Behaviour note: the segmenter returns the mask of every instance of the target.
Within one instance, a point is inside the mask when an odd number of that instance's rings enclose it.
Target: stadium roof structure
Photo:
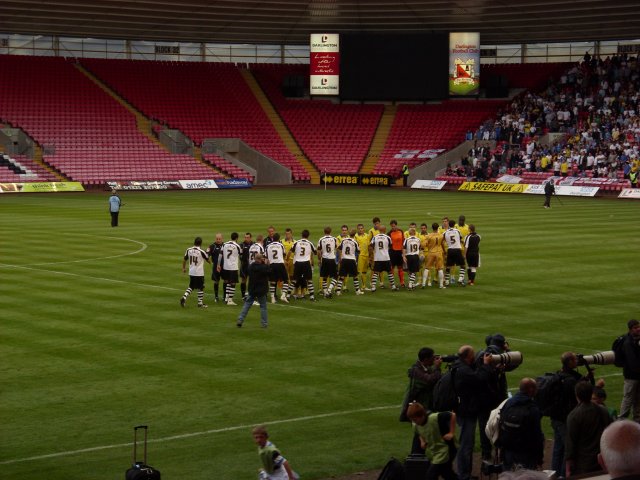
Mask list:
[[[102,0],[96,1],[74,0],[3,0],[0,4],[0,32],[9,33],[94,38],[114,38],[135,40],[259,44],[308,44],[310,33],[340,33],[353,32],[400,33],[462,31],[480,31],[483,45],[490,45],[636,39],[640,36],[640,3],[636,0],[492,0],[303,0]]]

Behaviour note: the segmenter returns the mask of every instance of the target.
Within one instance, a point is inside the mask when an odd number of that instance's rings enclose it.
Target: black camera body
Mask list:
[[[459,356],[456,354],[452,354],[454,355],[440,355],[438,356],[442,361],[446,363],[450,363],[454,362],[459,359]]]
[[[493,474],[499,474],[504,471],[504,467],[502,463],[496,464],[492,462],[487,460],[483,460],[481,466],[481,473],[486,476],[489,476]]]

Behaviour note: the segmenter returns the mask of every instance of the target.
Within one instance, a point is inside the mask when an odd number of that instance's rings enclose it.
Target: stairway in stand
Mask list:
[[[49,172],[56,177],[58,181],[63,182],[69,181],[69,179],[65,176],[58,170],[54,168],[45,162],[43,158],[43,152],[42,148],[38,145],[34,143],[33,148],[34,153],[33,158],[34,163],[38,164]]]
[[[241,69],[240,71],[247,84],[253,93],[280,137],[289,151],[295,156],[299,163],[303,166],[310,176],[310,184],[320,184],[320,174],[310,161],[306,157],[293,137],[282,119],[266,96],[253,75],[248,69]]]
[[[366,157],[360,169],[359,173],[370,174],[373,170],[380,159],[380,155],[383,150],[390,133],[397,111],[397,105],[385,105],[384,111],[382,115],[377,129]]]

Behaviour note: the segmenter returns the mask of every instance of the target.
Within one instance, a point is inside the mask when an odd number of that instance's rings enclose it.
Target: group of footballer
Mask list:
[[[351,276],[356,295],[363,295],[365,291],[374,292],[379,288],[385,288],[382,275],[386,272],[392,292],[405,287],[409,290],[432,285],[436,279],[440,289],[455,284],[455,270],[458,269],[458,286],[475,285],[476,271],[480,264],[479,246],[481,237],[476,233],[474,225],[465,223],[465,217],[461,215],[457,223],[444,216],[442,224],[432,223],[430,233],[425,222],[418,229],[415,223],[410,223],[408,230],[402,231],[395,220],[391,220],[388,231],[378,217],[372,218],[373,226],[367,232],[363,224],[358,224],[356,230],[342,224],[339,236],[333,236],[331,227],[324,227],[324,235],[314,244],[309,239],[309,230],[302,230],[300,240],[295,240],[291,229],[287,227],[283,239],[273,226],[268,227],[266,236],[258,235],[254,240],[251,233],[245,233],[243,242],[238,244],[239,234],[233,231],[230,241],[224,242],[221,232],[216,234],[215,241],[206,250],[202,250],[202,240],[199,236],[183,256],[183,273],[189,263],[190,284],[180,301],[183,307],[192,290],[198,290],[198,307],[204,307],[204,262],[213,264],[212,278],[214,285],[215,302],[219,302],[219,286],[222,279],[224,300],[227,305],[237,305],[234,301],[236,286],[240,282],[242,298],[246,296],[249,265],[253,263],[257,254],[263,255],[270,266],[269,291],[271,303],[276,303],[277,290],[280,285],[279,300],[287,304],[291,298],[304,298],[307,292],[311,301],[315,300],[315,289],[312,276],[316,256],[320,267],[322,295],[326,298],[341,295],[346,289],[345,281]],[[394,270],[397,270],[399,286],[395,284]],[[408,281],[405,286],[405,271],[408,271]]]

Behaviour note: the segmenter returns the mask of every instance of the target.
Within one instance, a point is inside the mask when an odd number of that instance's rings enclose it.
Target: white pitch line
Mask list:
[[[466,330],[435,326],[432,325],[418,324],[386,318],[381,318],[377,317],[339,312],[329,312],[325,310],[320,310],[328,314],[331,314],[350,317],[359,318],[370,320],[381,321],[436,330],[477,335],[483,335],[483,334]],[[572,350],[584,351],[593,350],[589,348],[584,348],[567,345],[550,343],[539,341],[523,339],[512,337],[508,337],[510,338],[524,343],[528,343],[549,346],[568,348]],[[285,307],[312,311],[319,311],[307,307],[288,305]]]
[[[467,330],[449,328],[431,325],[418,324],[391,319],[362,315],[308,308],[303,306],[275,304],[284,308],[298,309],[317,312],[319,310],[327,314],[356,318],[360,318],[368,320],[381,321],[403,325],[435,330],[476,335],[482,335],[484,334]],[[9,267],[35,271],[45,272],[76,277],[137,286],[145,288],[150,288],[178,292],[183,292],[182,289],[157,285],[140,283],[102,277],[93,276],[60,271],[5,264],[0,263],[0,267]],[[521,342],[547,346],[567,348],[574,351],[597,351],[590,348],[575,347],[570,345],[557,344],[540,341],[509,337]]]
[[[21,269],[33,271],[44,272],[75,277],[92,279],[97,280],[115,283],[139,286],[146,288],[152,288],[171,291],[176,291],[183,292],[183,290],[170,287],[148,284],[132,282],[122,280],[79,274],[46,269],[15,265],[5,264],[0,263],[0,267],[5,267]]]
[[[384,410],[395,408],[400,408],[400,405],[387,405],[389,406],[370,407],[370,408],[333,412],[315,415],[306,416],[270,421],[239,425],[217,429],[213,429],[170,436],[149,440],[148,443],[162,443],[200,436],[253,428],[256,424],[273,425],[305,421],[325,418]],[[0,461],[0,465],[6,465],[46,459],[80,454],[110,449],[132,447],[133,442],[99,446],[82,449],[59,452],[29,457]]]
[[[0,266],[12,267],[36,266],[55,265],[88,262],[102,260],[112,259],[135,255],[142,252],[148,248],[147,244],[143,242],[123,237],[102,236],[86,234],[74,234],[76,235],[95,236],[93,237],[114,239],[127,241],[135,243],[142,246],[138,250],[131,252],[116,255],[83,259],[64,261],[40,263],[35,263],[20,265],[13,265],[3,264]]]

